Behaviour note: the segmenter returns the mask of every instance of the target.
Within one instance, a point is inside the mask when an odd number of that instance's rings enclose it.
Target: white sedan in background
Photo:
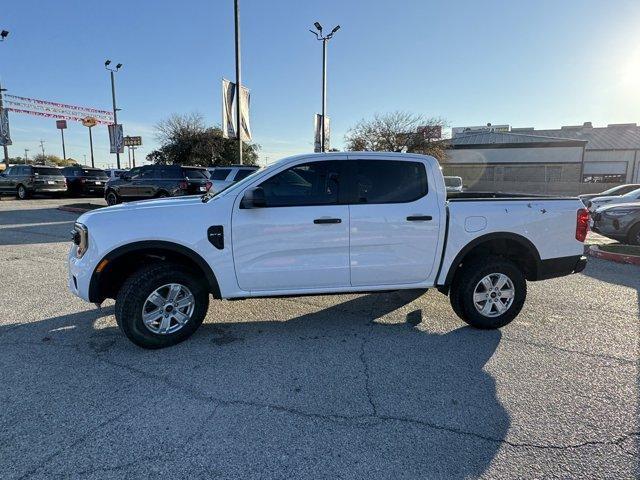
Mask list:
[[[618,196],[603,196],[594,198],[585,202],[585,204],[591,213],[595,212],[598,208],[604,205],[611,205],[627,203],[632,203],[640,200],[640,187],[624,195]]]

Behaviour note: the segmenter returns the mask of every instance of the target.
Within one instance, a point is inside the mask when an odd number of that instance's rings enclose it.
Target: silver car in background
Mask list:
[[[229,166],[211,167],[207,168],[212,184],[212,192],[218,192],[245,178],[259,169],[259,166],[241,165],[227,165]]]

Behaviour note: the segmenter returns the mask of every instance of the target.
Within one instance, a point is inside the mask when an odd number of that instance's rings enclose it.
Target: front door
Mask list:
[[[439,236],[440,206],[435,192],[430,192],[428,186],[428,173],[423,163],[418,161],[371,159],[349,162],[354,173],[351,188],[356,192],[350,210],[350,250],[351,282],[353,286],[410,284],[427,281],[435,275],[434,268]]]
[[[240,208],[239,199],[235,202],[232,221],[233,255],[239,286],[246,291],[287,290],[299,290],[315,288],[347,287],[349,282],[349,206],[341,204],[341,162],[333,159],[308,162],[284,169],[259,184],[264,193],[266,207],[260,208]]]
[[[13,194],[13,190],[11,176],[17,167],[8,167],[0,176],[0,192],[5,193],[11,191]]]

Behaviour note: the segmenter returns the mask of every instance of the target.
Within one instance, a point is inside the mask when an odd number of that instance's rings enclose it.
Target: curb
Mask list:
[[[63,211],[75,213],[85,213],[90,211],[93,209],[88,209],[76,207],[59,206],[57,209]]]
[[[593,257],[611,261],[619,263],[636,265],[640,266],[640,256],[631,255],[625,254],[620,254],[601,250],[595,245],[589,246],[588,255]]]

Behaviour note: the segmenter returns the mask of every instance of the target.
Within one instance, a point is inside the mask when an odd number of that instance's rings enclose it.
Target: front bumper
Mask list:
[[[88,302],[89,302],[89,287],[93,268],[88,263],[87,254],[81,258],[76,258],[76,248],[74,244],[70,250],[68,257],[68,287],[70,292],[75,295]]]

